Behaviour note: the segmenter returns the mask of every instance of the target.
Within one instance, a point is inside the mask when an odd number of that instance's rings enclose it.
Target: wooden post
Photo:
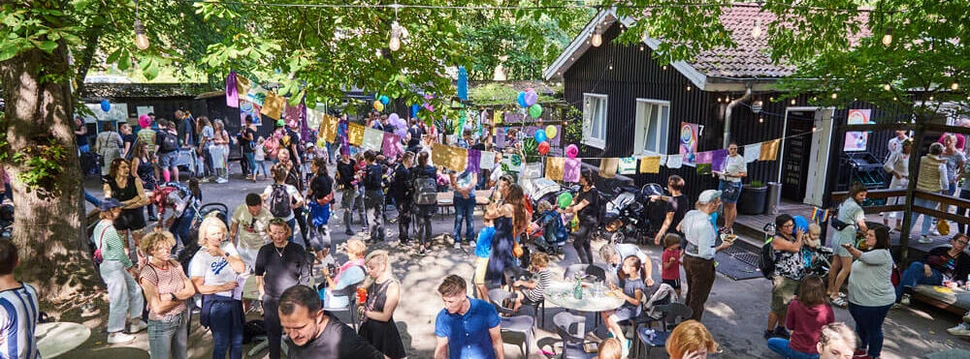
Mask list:
[[[913,132],[914,143],[911,149],[909,161],[909,181],[906,192],[905,201],[905,209],[903,216],[903,221],[900,233],[900,251],[899,262],[902,263],[908,258],[909,239],[912,232],[912,228],[914,193],[916,186],[918,175],[919,164],[923,141],[925,124],[916,123],[913,127]],[[927,220],[925,214],[923,220]]]

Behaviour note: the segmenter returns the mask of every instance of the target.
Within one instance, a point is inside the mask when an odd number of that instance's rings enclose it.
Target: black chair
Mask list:
[[[597,265],[579,264],[574,264],[567,267],[563,275],[564,280],[569,281],[575,280],[574,274],[581,272],[586,273],[586,278],[599,281],[605,281],[607,277],[606,273],[606,269]]]
[[[503,342],[505,339],[505,334],[511,334],[522,337],[519,345],[526,357],[531,353],[531,348],[535,335],[535,318],[525,315],[517,315],[510,309],[503,306],[504,301],[512,299],[513,294],[501,288],[496,288],[488,290],[488,295],[489,299],[498,312],[503,315],[509,315],[501,317],[501,331],[503,335]]]
[[[585,333],[585,318],[566,312],[560,312],[554,316],[554,322],[558,335],[562,338],[563,344],[561,359],[588,359],[595,358],[596,356],[585,352],[583,345]]]
[[[669,329],[688,319],[692,316],[693,312],[689,307],[682,303],[675,302],[671,304],[655,307],[661,314],[659,330],[653,330],[647,326],[639,327],[636,331],[639,342],[635,349],[636,353],[634,357],[639,358],[639,349],[641,344],[647,348],[648,359],[653,348],[664,348],[667,340],[670,334]]]

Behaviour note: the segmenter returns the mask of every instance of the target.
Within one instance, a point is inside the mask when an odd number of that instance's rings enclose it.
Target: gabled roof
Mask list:
[[[706,91],[734,91],[740,80],[749,80],[756,79],[760,82],[771,82],[792,75],[796,67],[784,63],[778,64],[772,62],[768,55],[767,26],[776,19],[772,12],[762,12],[760,5],[748,3],[735,3],[722,9],[720,20],[736,44],[735,48],[718,47],[700,52],[693,62],[679,61],[670,64],[698,87]],[[636,20],[630,17],[618,18],[614,10],[608,9],[597,14],[570,44],[553,64],[542,73],[547,81],[561,76],[567,70],[592,46],[588,42],[597,24],[619,22],[627,26],[632,26]],[[643,43],[655,50],[661,42],[656,39],[646,37]],[[757,38],[752,35],[752,31],[759,18],[761,23],[763,35]],[[871,35],[867,28],[863,28],[859,33],[853,35],[853,40]],[[863,22],[867,22],[868,12],[859,12]],[[729,86],[723,82],[735,84]]]

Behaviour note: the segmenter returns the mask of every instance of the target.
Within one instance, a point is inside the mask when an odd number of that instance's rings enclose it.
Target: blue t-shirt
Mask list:
[[[448,345],[449,359],[490,359],[496,357],[488,330],[499,325],[501,321],[495,308],[490,304],[482,300],[469,298],[470,308],[464,315],[456,314],[450,314],[446,309],[442,309],[437,316],[435,326],[435,336],[448,338]]]
[[[488,258],[490,257],[492,241],[494,237],[495,231],[495,226],[488,226],[482,228],[477,239],[476,244],[475,253],[477,257],[482,258]]]

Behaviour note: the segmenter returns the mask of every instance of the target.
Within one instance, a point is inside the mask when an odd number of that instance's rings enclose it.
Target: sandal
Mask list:
[[[837,306],[843,308],[847,307],[847,302],[845,298],[841,297],[836,297],[838,298],[830,299],[830,300],[832,304]]]

